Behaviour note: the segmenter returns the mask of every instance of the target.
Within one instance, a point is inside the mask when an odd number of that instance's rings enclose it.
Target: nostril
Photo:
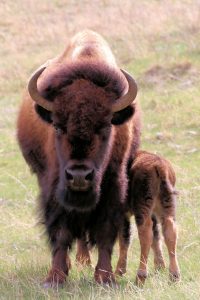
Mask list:
[[[65,172],[66,176],[66,179],[69,180],[73,180],[73,175],[66,170]]]
[[[90,171],[85,177],[85,180],[90,181],[92,181],[94,177],[94,170]]]

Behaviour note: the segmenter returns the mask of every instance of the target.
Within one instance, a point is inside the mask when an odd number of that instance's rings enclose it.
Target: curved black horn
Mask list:
[[[48,101],[39,94],[37,87],[37,81],[39,77],[42,73],[48,66],[52,61],[53,60],[48,60],[48,61],[37,69],[31,76],[28,83],[28,90],[31,97],[36,103],[44,108],[49,111],[52,111],[53,109],[53,103]]]
[[[136,97],[137,93],[137,85],[135,81],[129,73],[121,69],[122,72],[125,76],[128,83],[128,90],[126,94],[120,98],[115,101],[117,102],[113,104],[112,107],[112,111],[115,112],[119,111],[125,108],[133,102]]]

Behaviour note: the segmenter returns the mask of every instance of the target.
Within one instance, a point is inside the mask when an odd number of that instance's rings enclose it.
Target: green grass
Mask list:
[[[50,2],[46,0],[42,1],[10,0],[0,4],[0,13],[3,17],[0,21],[0,148],[0,299],[198,299],[200,295],[200,272],[199,262],[200,240],[200,204],[199,200],[200,186],[200,100],[200,39],[199,4],[197,0],[170,1],[142,0],[135,4],[131,1],[108,1],[88,2],[56,0]],[[96,285],[93,279],[93,270],[78,271],[74,262],[75,250],[71,252],[73,267],[64,289],[55,290],[44,290],[40,285],[50,266],[50,253],[43,230],[37,223],[37,197],[38,191],[36,178],[32,176],[22,157],[16,141],[16,118],[24,88],[30,72],[38,65],[61,52],[72,34],[84,27],[89,27],[103,34],[109,42],[121,65],[133,73],[139,84],[139,98],[143,111],[142,148],[163,155],[173,163],[177,174],[177,188],[180,193],[177,202],[177,221],[179,233],[178,246],[178,255],[182,278],[181,282],[176,285],[169,284],[167,270],[156,275],[153,270],[152,254],[150,258],[149,267],[150,275],[143,289],[139,289],[133,284],[139,259],[139,247],[136,230],[134,230],[132,246],[129,251],[128,273],[118,281],[119,285],[118,289],[107,288]],[[116,264],[118,252],[116,247],[113,257],[113,265]],[[96,251],[93,249],[92,258],[94,266],[96,261]],[[166,262],[168,256],[165,250]]]

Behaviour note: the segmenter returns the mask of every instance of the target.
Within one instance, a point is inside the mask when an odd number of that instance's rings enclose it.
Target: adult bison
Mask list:
[[[123,204],[126,197],[127,187],[127,169],[133,159],[140,140],[140,114],[138,105],[136,101],[137,87],[132,77],[126,72],[118,68],[110,48],[101,36],[91,31],[84,31],[74,37],[62,55],[48,62],[35,71],[29,80],[28,87],[18,118],[18,139],[23,155],[33,171],[37,176],[41,193],[40,200],[43,219],[52,246],[52,267],[45,281],[46,286],[51,286],[54,282],[63,283],[68,274],[70,261],[68,253],[74,240],[84,238],[85,234],[98,245],[98,261],[95,271],[95,278],[97,282],[109,283],[114,280],[111,264],[111,256],[114,243],[123,221]]]

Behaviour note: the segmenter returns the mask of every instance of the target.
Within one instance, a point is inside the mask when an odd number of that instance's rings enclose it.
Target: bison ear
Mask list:
[[[48,123],[52,123],[52,114],[51,112],[36,104],[35,107],[35,109],[37,113],[43,121],[44,121]]]
[[[134,113],[135,109],[133,108],[135,107],[129,106],[120,111],[114,113],[112,118],[111,123],[114,125],[120,125],[127,121],[131,118]]]

